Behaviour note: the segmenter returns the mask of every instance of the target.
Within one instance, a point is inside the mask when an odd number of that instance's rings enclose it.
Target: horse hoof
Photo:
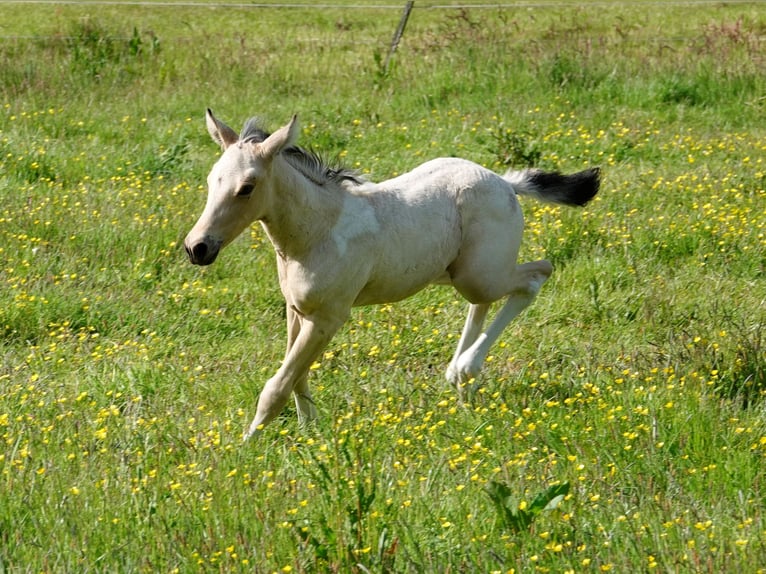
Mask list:
[[[462,392],[467,388],[472,386],[478,374],[474,369],[452,365],[447,368],[446,377],[447,381],[460,392]]]

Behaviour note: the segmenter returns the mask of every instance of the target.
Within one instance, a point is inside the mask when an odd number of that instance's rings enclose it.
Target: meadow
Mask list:
[[[358,572],[766,572],[766,6],[758,2],[541,2],[462,8],[417,1],[398,51],[386,68],[387,51],[404,3],[383,0],[365,8],[358,2],[278,6],[1,3],[0,9],[0,572]],[[467,306],[450,289],[432,288],[398,304],[357,309],[312,369],[310,380],[321,419],[302,429],[291,406],[254,442],[240,443],[262,384],[277,369],[285,349],[284,312],[271,246],[257,223],[203,270],[188,263],[181,242],[205,205],[205,176],[219,153],[204,128],[205,107],[234,127],[258,114],[275,129],[299,113],[303,143],[375,179],[389,178],[433,157],[459,155],[499,171],[531,165],[566,171],[601,165],[603,190],[584,210],[523,202],[527,226],[521,259],[548,258],[556,270],[532,306],[509,327],[490,357],[472,399],[463,404],[444,378]]]

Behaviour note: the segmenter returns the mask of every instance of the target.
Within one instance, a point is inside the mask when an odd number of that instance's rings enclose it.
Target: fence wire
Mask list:
[[[2,26],[2,5],[31,6],[112,7],[133,7],[167,9],[179,8],[192,9],[218,9],[222,8],[252,10],[268,9],[313,11],[322,10],[356,11],[369,10],[401,11],[407,0],[398,0],[390,3],[378,2],[367,4],[279,2],[255,2],[251,3],[219,1],[126,0],[0,0],[0,30]],[[448,4],[416,0],[412,12],[425,11],[479,10],[498,10],[564,8],[578,9],[587,7],[612,8],[638,8],[645,7],[655,9],[689,6],[711,6],[742,5],[761,6],[766,12],[766,0],[571,0],[500,2],[495,3],[487,2],[477,3],[463,2]],[[303,43],[330,43],[334,45],[379,45],[381,40],[375,38],[359,39],[342,39],[334,42],[323,36],[322,38],[302,38]],[[30,41],[51,39],[66,40],[71,38],[64,35],[0,34],[0,41]],[[692,36],[655,37],[654,43],[688,41]],[[766,35],[752,38],[759,44],[766,41]],[[193,38],[175,37],[170,41],[187,41]],[[130,40],[129,37],[111,37],[115,40]],[[232,37],[233,42],[239,37]]]
[[[405,2],[364,4],[302,3],[265,3],[162,1],[140,0],[3,0],[0,4],[31,5],[106,6],[113,7],[117,6],[169,8],[225,8],[248,9],[286,9],[319,10],[333,9],[342,10],[401,10]],[[609,7],[643,7],[721,5],[766,5],[763,0],[629,0],[559,1],[549,1],[481,3],[467,3],[441,4],[415,1],[415,10],[514,9],[564,8]]]

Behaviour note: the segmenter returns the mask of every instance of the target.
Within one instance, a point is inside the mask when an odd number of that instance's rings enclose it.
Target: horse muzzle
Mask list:
[[[191,263],[197,265],[203,266],[212,264],[216,259],[220,250],[221,243],[207,239],[203,239],[192,243],[188,238],[184,243],[185,249]]]

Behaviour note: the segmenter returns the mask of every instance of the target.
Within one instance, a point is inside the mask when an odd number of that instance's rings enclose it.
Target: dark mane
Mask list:
[[[363,184],[365,180],[358,172],[339,163],[328,161],[318,153],[312,150],[307,150],[298,146],[292,146],[283,150],[282,154],[293,167],[299,171],[308,179],[318,185],[324,185],[328,183],[340,184],[347,181],[357,185]],[[263,129],[260,120],[256,118],[251,118],[246,121],[240,135],[240,142],[261,143],[272,134]]]

